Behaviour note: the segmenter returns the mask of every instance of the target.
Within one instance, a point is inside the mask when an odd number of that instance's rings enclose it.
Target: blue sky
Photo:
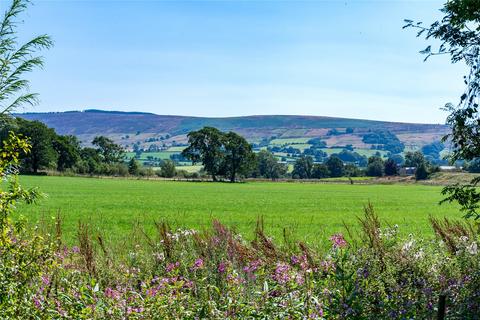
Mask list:
[[[32,75],[31,89],[40,93],[41,105],[24,111],[50,111],[81,110],[90,108],[202,116],[231,116],[261,114],[302,114],[416,122],[443,123],[446,114],[438,109],[447,102],[456,102],[462,91],[463,65],[451,66],[447,57],[437,57],[425,63],[418,51],[426,46],[425,41],[415,38],[414,30],[402,30],[404,17],[432,22],[441,15],[438,11],[443,1],[365,1],[359,0],[325,1],[42,1],[37,0],[24,16],[25,23],[21,25],[21,38],[40,33],[50,33],[56,46],[45,54],[46,67]],[[1,0],[0,4],[2,11],[8,2]]]

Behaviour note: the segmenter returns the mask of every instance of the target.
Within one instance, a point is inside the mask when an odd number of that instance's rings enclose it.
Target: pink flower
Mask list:
[[[34,304],[37,309],[41,309],[41,303],[40,299],[39,299],[35,296],[34,295],[33,300]]]
[[[109,287],[108,286],[105,290],[105,295],[107,298],[116,299],[116,300],[120,298],[121,295],[120,292]]]
[[[179,267],[180,265],[180,263],[178,262],[174,263],[169,263],[166,268],[166,272],[170,272],[175,269]]]
[[[290,266],[286,264],[280,263],[278,263],[276,267],[275,272],[273,276],[274,280],[281,284],[283,284],[287,283],[290,279],[289,270],[290,272]]]
[[[347,246],[348,245],[343,236],[340,232],[339,234],[335,234],[330,237],[330,241],[332,242],[332,246],[335,248],[343,248]]]
[[[41,278],[44,285],[48,285],[50,284],[50,280],[49,280],[48,276],[42,276]]]

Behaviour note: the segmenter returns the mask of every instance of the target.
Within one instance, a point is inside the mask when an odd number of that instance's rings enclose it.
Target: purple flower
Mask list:
[[[178,262],[174,263],[169,263],[166,268],[166,272],[170,272],[175,269],[179,267],[180,265],[180,263]]]
[[[278,263],[276,267],[275,272],[273,276],[274,280],[281,284],[283,284],[287,283],[290,279],[289,270],[290,272],[290,266],[286,264],[280,263]]]
[[[220,273],[224,273],[226,270],[226,264],[224,262],[220,262],[218,266],[217,271]]]
[[[73,246],[72,248],[72,252],[75,253],[79,253],[80,251],[80,250],[77,246]]]
[[[344,236],[340,233],[336,234],[335,234],[330,237],[330,241],[331,241],[334,248],[343,248],[347,246],[347,242],[345,241]]]
[[[195,261],[193,266],[192,269],[195,270],[201,269],[203,267],[204,263],[203,259],[199,258],[198,257]]]
[[[41,309],[41,303],[40,299],[39,299],[35,296],[34,295],[33,300],[34,304],[37,309]]]

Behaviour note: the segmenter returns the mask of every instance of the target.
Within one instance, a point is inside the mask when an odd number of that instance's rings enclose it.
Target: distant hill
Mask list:
[[[198,129],[204,126],[212,126],[225,131],[235,131],[253,142],[266,138],[275,137],[281,139],[308,138],[319,137],[326,141],[328,146],[351,144],[359,148],[367,147],[362,141],[362,135],[371,130],[387,130],[397,135],[400,140],[407,146],[415,148],[439,139],[448,131],[448,127],[444,125],[432,124],[419,124],[314,116],[280,115],[269,115],[215,118],[162,115],[138,112],[125,112],[94,110],[58,112],[46,113],[24,113],[15,115],[30,120],[38,120],[47,124],[61,134],[70,134],[78,136],[83,142],[88,143],[95,135],[106,135],[125,146],[131,147],[135,142],[146,146],[150,143],[161,141],[167,145],[184,143],[188,132]],[[334,135],[328,134],[333,128],[344,134]]]

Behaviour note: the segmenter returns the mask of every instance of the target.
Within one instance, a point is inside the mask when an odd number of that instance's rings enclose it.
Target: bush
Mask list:
[[[161,176],[165,178],[170,178],[174,177],[176,173],[175,164],[172,160],[164,160],[161,165]]]

